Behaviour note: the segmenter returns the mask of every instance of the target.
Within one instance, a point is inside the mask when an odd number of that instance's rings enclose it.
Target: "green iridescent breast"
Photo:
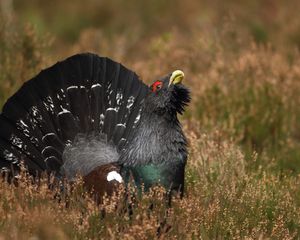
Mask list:
[[[140,190],[143,184],[145,191],[148,191],[150,187],[160,184],[168,190],[173,190],[182,192],[184,185],[184,164],[174,166],[174,165],[170,166],[166,164],[150,164],[146,165],[131,167],[125,167],[126,174],[125,181],[128,183],[131,174],[134,179],[136,185]]]

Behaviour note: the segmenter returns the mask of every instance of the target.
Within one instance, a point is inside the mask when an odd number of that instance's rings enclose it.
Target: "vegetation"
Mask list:
[[[190,154],[186,174],[186,196],[182,199],[175,199],[170,209],[166,208],[163,199],[163,189],[155,189],[141,199],[133,199],[133,212],[130,217],[124,209],[124,203],[122,194],[100,206],[96,205],[89,194],[84,192],[80,177],[73,187],[66,185],[68,195],[60,196],[58,188],[49,189],[47,177],[35,184],[23,173],[17,187],[0,182],[0,239],[26,239],[33,237],[40,239],[151,239],[155,238],[178,239],[300,239],[300,57],[299,53],[300,41],[299,1],[239,1],[191,0],[142,1],[134,0],[88,1],[84,4],[78,0],[72,2],[55,0],[48,2],[33,0],[1,0],[0,5],[0,105],[27,80],[43,68],[74,53],[90,51],[113,58],[139,73],[146,82],[150,83],[158,77],[175,69],[183,69],[186,75],[186,83],[192,90],[193,100],[182,120],[190,145]]]

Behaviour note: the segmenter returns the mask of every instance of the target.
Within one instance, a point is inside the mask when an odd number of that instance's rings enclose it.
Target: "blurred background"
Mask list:
[[[204,239],[218,239],[222,236],[234,239],[289,239],[300,238],[300,62],[300,29],[300,0],[250,0],[246,1],[230,0],[142,0],[74,0],[70,1],[52,0],[0,0],[0,107],[27,80],[33,77],[43,69],[73,54],[87,51],[110,57],[135,71],[147,83],[176,69],[183,69],[186,77],[185,83],[192,91],[192,103],[181,118],[189,143],[190,154],[186,174],[187,197],[181,202],[172,219],[173,229],[170,234],[184,239],[196,233]],[[82,206],[77,209],[78,218],[67,223],[71,225],[70,240],[82,232],[81,238],[98,238],[98,231],[105,231],[111,239],[111,230],[124,225],[123,221],[112,215],[113,223],[93,221],[89,226],[97,225],[96,229],[84,227],[76,219],[82,219]],[[21,237],[27,223],[37,224],[31,213],[32,197],[28,198],[28,207],[19,207],[18,196],[9,211],[0,214],[6,216],[3,233],[10,233],[18,222]],[[143,223],[153,226],[153,237],[156,233],[155,223],[147,224],[147,218],[136,218],[137,234],[145,234]],[[46,217],[45,230],[49,224],[48,216],[59,214],[55,206]],[[60,214],[61,221],[55,227],[59,230],[67,214]],[[124,228],[115,230],[129,232],[133,229],[125,224]],[[85,219],[96,219],[91,211]],[[10,200],[10,190],[4,190]],[[44,215],[36,211],[37,219]],[[15,208],[23,209],[20,216]],[[8,203],[3,196],[3,206]],[[23,212],[26,217],[27,221],[23,221]]]

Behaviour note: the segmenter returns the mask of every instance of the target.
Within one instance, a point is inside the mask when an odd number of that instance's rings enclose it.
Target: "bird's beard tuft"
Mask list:
[[[167,89],[163,89],[158,93],[149,92],[148,96],[145,99],[143,106],[143,115],[155,114],[162,115],[173,118],[178,113],[183,114],[185,106],[187,106],[191,99],[190,92],[184,85],[180,84],[172,85]]]
[[[172,110],[176,111],[177,113],[182,114],[184,111],[185,106],[187,106],[191,100],[190,92],[185,86],[181,84],[178,84],[174,86],[174,87],[170,101],[170,103]]]

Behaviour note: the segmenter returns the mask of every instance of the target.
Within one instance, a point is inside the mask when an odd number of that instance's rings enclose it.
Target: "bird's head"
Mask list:
[[[152,112],[160,113],[162,114],[166,112],[173,113],[177,113],[182,114],[186,105],[190,102],[190,93],[188,89],[182,84],[184,78],[184,74],[181,70],[177,70],[155,81],[150,87],[150,91],[148,95],[145,99],[146,112],[148,110]]]

